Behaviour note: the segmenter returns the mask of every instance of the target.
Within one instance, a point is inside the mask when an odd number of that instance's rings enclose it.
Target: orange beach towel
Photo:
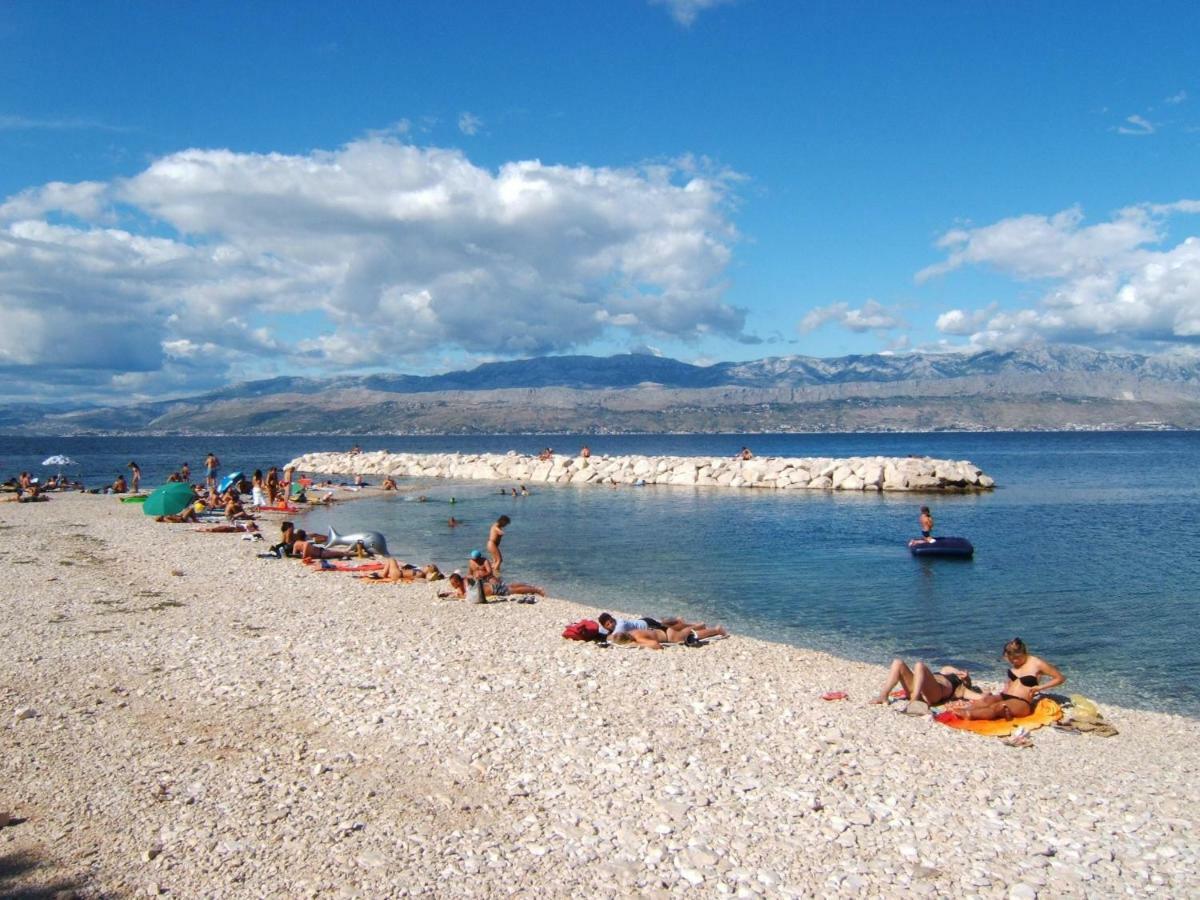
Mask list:
[[[1018,726],[1023,726],[1028,732],[1061,719],[1062,711],[1058,703],[1048,698],[1040,698],[1030,715],[1010,720],[964,720],[948,710],[936,716],[937,721],[954,728],[989,736],[1009,736]]]

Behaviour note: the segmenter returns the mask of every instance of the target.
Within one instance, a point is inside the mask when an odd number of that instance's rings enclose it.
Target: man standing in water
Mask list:
[[[492,559],[492,568],[494,573],[499,575],[503,561],[500,544],[505,532],[504,528],[510,524],[510,518],[506,515],[501,515],[491,527],[487,543],[487,550]]]
[[[216,479],[219,468],[220,462],[217,456],[211,452],[206,456],[205,465],[207,473],[207,484],[211,487],[215,489],[217,483]]]

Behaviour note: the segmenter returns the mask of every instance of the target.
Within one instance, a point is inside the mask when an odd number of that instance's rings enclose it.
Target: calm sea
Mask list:
[[[595,454],[733,455],[745,442],[760,456],[926,455],[971,460],[997,479],[1000,489],[985,495],[930,497],[654,487],[639,489],[532,485],[533,497],[500,497],[493,483],[405,482],[403,494],[337,506],[311,514],[305,524],[383,530],[396,556],[453,569],[483,542],[489,523],[504,512],[513,518],[505,539],[506,574],[590,604],[658,615],[676,613],[729,623],[737,631],[884,664],[895,655],[963,665],[990,679],[1001,676],[1000,646],[1015,635],[1068,674],[1070,688],[1109,701],[1200,716],[1200,477],[1200,434],[1194,433],[596,436],[361,437],[363,450],[536,452],[546,445],[574,453],[585,440]],[[279,465],[306,451],[349,449],[352,437],[213,438],[0,438],[0,473],[5,477],[59,452],[76,459],[90,484],[109,482],[131,458],[140,462],[146,485],[159,482],[185,459],[198,471],[208,450],[221,456],[225,471]],[[906,552],[921,501],[932,505],[939,534],[968,536],[978,548],[973,561],[916,560]],[[451,513],[467,523],[454,531],[445,524]]]

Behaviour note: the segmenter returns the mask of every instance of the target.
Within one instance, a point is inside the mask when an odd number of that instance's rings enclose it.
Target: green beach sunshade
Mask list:
[[[195,495],[190,485],[179,483],[169,483],[155,489],[142,505],[143,512],[147,515],[153,516],[174,515],[179,513],[194,501]]]

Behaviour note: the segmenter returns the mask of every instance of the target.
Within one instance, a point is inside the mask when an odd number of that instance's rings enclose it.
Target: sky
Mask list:
[[[9,400],[110,401],[180,396],[254,378],[395,371],[427,374],[542,354],[652,352],[702,364],[776,356],[1009,349],[1052,341],[1147,353],[1200,352],[1200,7],[1188,2],[924,3],[740,0],[554,0],[419,3],[114,3],[0,2],[0,389]]]

